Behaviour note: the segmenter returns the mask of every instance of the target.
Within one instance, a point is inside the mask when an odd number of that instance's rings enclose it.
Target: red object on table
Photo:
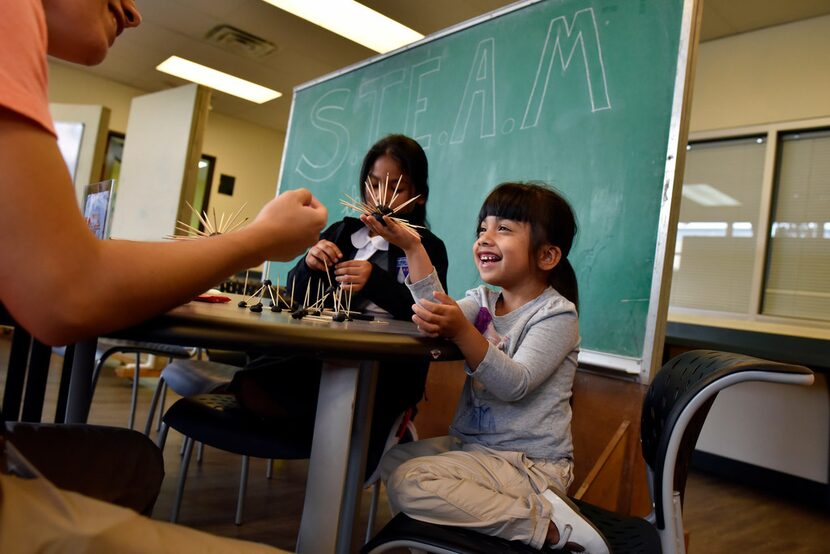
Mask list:
[[[193,299],[196,301],[211,303],[225,303],[231,300],[228,296],[214,295],[204,294],[196,297]]]

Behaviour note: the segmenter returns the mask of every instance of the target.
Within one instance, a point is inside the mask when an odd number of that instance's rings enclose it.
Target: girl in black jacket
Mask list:
[[[376,236],[357,218],[346,217],[325,230],[318,241],[289,273],[286,282],[292,288],[295,301],[304,298],[307,289],[316,295],[318,283],[328,284],[327,269],[346,294],[351,293],[351,309],[381,317],[409,320],[412,315],[412,295],[403,283],[408,271],[405,255],[399,248]],[[287,425],[308,437],[309,446],[313,427],[320,376],[320,362],[306,357],[275,358],[270,356],[253,361],[246,370],[237,373],[231,387],[244,407],[264,418]],[[418,196],[395,214],[415,225],[426,227],[426,203],[429,194],[427,157],[417,141],[402,135],[388,135],[372,146],[364,158],[359,177],[359,188],[363,202],[370,203],[371,197],[366,188],[367,181],[373,185],[375,198],[380,195],[380,184],[388,182],[387,204],[396,185],[397,194],[391,207],[397,207]],[[366,475],[371,474],[380,458],[388,434],[395,419],[422,399],[429,363],[425,362],[383,362],[379,371]],[[445,289],[448,264],[444,243],[426,228],[417,231]]]

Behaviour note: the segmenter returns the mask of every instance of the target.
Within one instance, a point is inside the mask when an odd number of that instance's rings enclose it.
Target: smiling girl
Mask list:
[[[482,280],[500,291],[484,285],[470,291],[457,303],[444,293],[419,239],[386,217],[386,227],[371,218],[363,217],[364,224],[406,252],[410,270],[407,283],[416,301],[413,319],[423,334],[450,338],[464,354],[466,380],[448,436],[401,445],[387,453],[380,466],[393,510],[430,523],[460,526],[538,547],[565,548],[592,553],[608,553],[606,541],[564,496],[573,478],[573,454],[570,400],[579,347],[576,277],[567,258],[576,232],[575,218],[569,204],[554,190],[538,184],[504,183],[489,194],[480,210],[473,256]]]

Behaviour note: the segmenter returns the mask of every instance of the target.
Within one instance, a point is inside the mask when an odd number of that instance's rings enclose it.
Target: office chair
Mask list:
[[[306,459],[310,457],[313,432],[302,425],[278,424],[246,411],[232,394],[203,394],[183,398],[174,403],[163,416],[163,423],[158,439],[158,446],[163,450],[170,427],[185,436],[184,450],[170,522],[177,522],[194,441],[242,456],[242,464],[234,523],[241,525],[250,457],[265,458],[270,461],[276,459]],[[384,452],[399,442],[418,439],[412,420],[413,409],[409,409],[397,419],[384,443],[379,443]],[[367,539],[372,529],[379,496],[379,473],[377,466],[382,453],[377,453],[368,464],[366,486],[374,485],[367,531]]]
[[[146,354],[167,357],[170,363],[175,359],[187,359],[191,358],[191,352],[185,347],[155,343],[121,340],[106,340],[106,347],[99,355],[93,372],[91,394],[94,394],[101,371],[107,360],[116,353],[129,354],[135,354],[135,367],[133,377],[131,396],[131,404],[128,423],[128,429],[134,429],[140,373],[141,355]]]
[[[177,359],[172,361],[162,369],[156,388],[152,397],[144,430],[144,434],[149,436],[157,406],[160,402],[157,430],[161,428],[167,390],[171,389],[180,396],[186,397],[219,392],[229,385],[234,375],[242,367],[210,360],[192,359]]]
[[[802,366],[772,362],[743,355],[703,350],[685,352],[667,362],[655,376],[644,399],[641,418],[642,453],[646,463],[653,509],[646,519],[618,514],[575,500],[583,515],[599,529],[610,544],[612,553],[638,554],[643,553],[685,554],[682,506],[690,459],[707,414],[719,391],[734,384],[747,381],[765,381],[786,384],[809,385],[813,383],[813,372]],[[398,514],[370,541],[360,551],[364,554],[376,554],[393,548],[408,547],[435,553],[497,553],[502,554],[535,553],[539,551],[523,543],[501,539],[461,528],[429,524]]]

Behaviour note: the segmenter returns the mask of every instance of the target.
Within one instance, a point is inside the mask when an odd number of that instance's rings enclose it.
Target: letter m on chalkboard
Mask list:
[[[522,123],[521,128],[535,127],[539,123],[546,94],[553,74],[554,62],[558,59],[563,73],[569,69],[576,53],[580,52],[588,87],[592,112],[611,109],[599,35],[593,8],[588,8],[576,12],[570,24],[564,16],[555,18],[550,21],[546,38],[540,57],[534,82]]]

